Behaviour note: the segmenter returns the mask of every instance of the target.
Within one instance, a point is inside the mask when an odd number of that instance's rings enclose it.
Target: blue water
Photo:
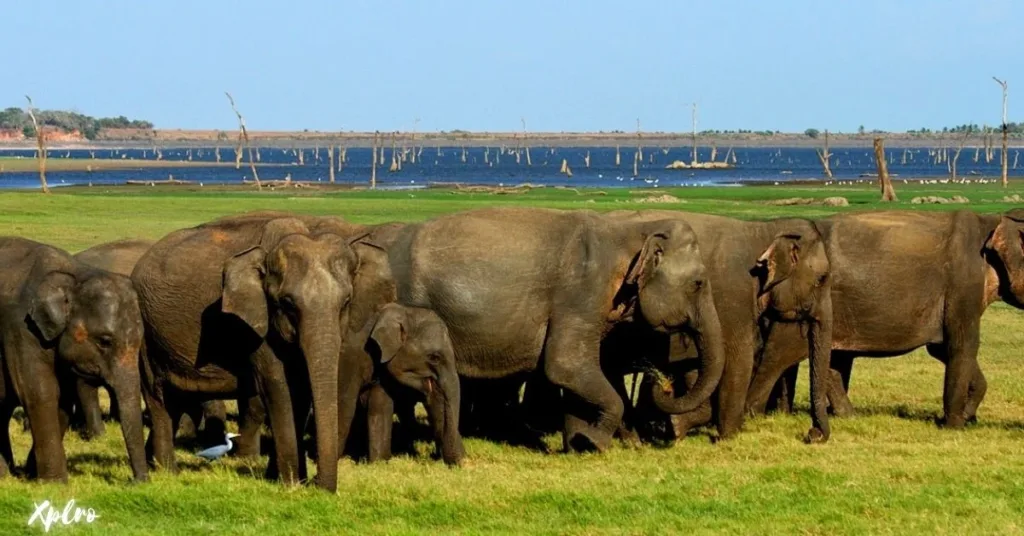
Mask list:
[[[675,160],[690,161],[690,149],[685,147],[664,150],[654,147],[644,148],[637,178],[631,176],[636,147],[621,148],[621,166],[615,166],[615,147],[550,148],[534,147],[530,149],[532,166],[527,166],[524,153],[517,164],[514,153],[499,154],[499,148],[467,147],[462,161],[463,149],[459,147],[425,147],[416,163],[404,162],[401,171],[390,173],[391,150],[385,148],[385,165],[378,167],[377,182],[379,187],[416,187],[438,182],[456,182],[465,184],[508,185],[527,183],[550,185],[610,187],[672,187],[822,179],[820,162],[814,148],[740,148],[735,150],[737,168],[729,170],[666,170],[665,166]],[[243,178],[252,179],[248,166],[244,161],[242,167],[176,167],[153,169],[144,168],[93,172],[47,172],[48,182],[53,186],[84,184],[122,184],[128,180],[163,180],[169,177],[206,184],[239,183]],[[321,147],[318,160],[313,149],[303,149],[305,165],[299,167],[295,149],[261,148],[260,162],[286,165],[258,168],[262,180],[284,179],[287,174],[297,181],[328,181],[327,151]],[[927,149],[910,149],[903,165],[903,149],[895,148],[887,151],[890,173],[906,178],[949,176],[946,163],[935,164]],[[833,148],[832,168],[835,180],[857,180],[860,174],[876,172],[871,148]],[[369,184],[372,156],[371,149],[350,148],[347,152],[347,160],[335,181],[345,184]],[[974,148],[965,148],[958,161],[958,174],[967,179],[999,176],[999,153],[987,164],[983,155],[974,163]],[[14,173],[0,173],[0,188],[37,188],[39,184],[36,172]],[[95,151],[95,158],[154,159],[153,149],[105,149]],[[89,150],[49,150],[49,158],[90,158]],[[187,161],[190,149],[182,148],[162,149],[163,159],[169,161]],[[214,148],[192,148],[192,161],[215,162]],[[0,156],[33,156],[34,150],[0,150]],[[222,161],[233,162],[234,149],[221,147]],[[567,160],[573,174],[572,179],[559,172],[563,158]],[[701,148],[698,153],[702,162],[710,159],[710,148]],[[1011,176],[1023,176],[1022,168],[1009,171]],[[589,150],[591,167],[585,168],[584,157]],[[1009,160],[1012,167],[1016,150],[1010,149]],[[718,160],[723,160],[725,151],[719,149]]]

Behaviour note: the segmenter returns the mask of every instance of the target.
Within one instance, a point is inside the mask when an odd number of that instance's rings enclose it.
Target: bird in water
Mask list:
[[[213,461],[223,456],[229,452],[233,446],[232,438],[240,437],[238,434],[230,433],[225,433],[225,444],[213,446],[195,454],[209,461]]]

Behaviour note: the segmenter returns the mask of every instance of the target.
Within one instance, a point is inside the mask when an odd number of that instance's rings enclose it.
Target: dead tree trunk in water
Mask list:
[[[993,79],[1002,87],[1002,123],[1001,127],[1002,133],[1001,172],[1001,183],[1004,188],[1008,186],[1008,134],[1007,111],[1007,97],[1008,85],[1006,81],[993,77]]]
[[[334,146],[330,145],[327,149],[329,174],[329,182],[334,185],[335,182],[334,156]]]
[[[229,92],[225,92],[230,104],[238,119],[240,132],[239,137],[239,147],[236,158],[236,168],[237,170],[240,162],[242,145],[243,141],[247,149],[251,171],[258,190],[262,190],[262,187],[256,168],[252,149],[243,117],[240,113],[235,105],[233,98]]]
[[[971,132],[971,128],[969,126],[965,131],[963,136],[960,141],[959,145],[950,163],[949,168],[951,181],[956,181],[957,177],[957,165],[959,157]]]
[[[34,112],[32,99],[27,95],[28,106],[27,110],[33,125],[35,131],[38,150],[37,160],[39,174],[42,191],[45,195],[50,193],[46,179],[46,150],[43,131],[38,123]]]
[[[378,156],[377,147],[379,135],[379,131],[375,131],[373,141],[372,153],[373,155],[372,159],[371,178],[370,188],[375,190],[376,184],[376,171],[378,160]]]
[[[822,164],[825,177],[831,180],[833,176],[830,165],[831,154],[829,148],[829,134],[827,128],[824,133],[824,146],[823,150],[816,150],[819,158]]]
[[[883,142],[883,138],[875,138],[873,143],[880,187],[882,195],[881,201],[889,202],[897,200],[888,172]]]

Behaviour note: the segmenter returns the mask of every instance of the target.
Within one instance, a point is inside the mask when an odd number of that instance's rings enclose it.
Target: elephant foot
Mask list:
[[[945,417],[937,419],[937,425],[941,428],[955,430],[960,430],[964,428],[967,420],[964,416],[945,416]]]
[[[607,434],[601,433],[596,430],[589,430],[587,431],[579,431],[572,434],[567,443],[571,450],[579,453],[592,452],[602,452],[606,451],[610,448],[612,440],[611,434]]]
[[[820,429],[816,428],[810,428],[803,440],[805,444],[822,444],[828,442],[829,436],[825,435]]]

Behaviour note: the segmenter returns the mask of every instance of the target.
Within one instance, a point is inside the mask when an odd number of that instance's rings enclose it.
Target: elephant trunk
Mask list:
[[[700,359],[701,367],[696,384],[681,398],[674,398],[672,394],[659,387],[657,382],[652,382],[652,398],[656,406],[662,411],[673,414],[682,414],[696,410],[711,397],[718,385],[724,369],[725,360],[721,325],[709,291],[705,289],[703,294],[700,298],[698,312],[690,322],[691,332]]]
[[[119,402],[119,413],[121,426],[133,475],[133,479],[138,482],[145,482],[148,478],[148,473],[143,434],[143,424],[141,402],[141,385],[138,366],[138,351],[122,360],[131,364],[117,369],[109,384]]]
[[[828,440],[830,435],[830,428],[827,410],[827,396],[831,373],[830,367],[831,361],[832,329],[832,306],[830,292],[826,288],[824,296],[817,311],[817,318],[812,319],[808,334],[808,351],[810,362],[810,379],[812,427],[805,438],[806,442],[824,442]]]
[[[427,402],[435,438],[442,460],[449,465],[459,465],[464,455],[464,451],[459,428],[460,396],[458,376],[453,373],[442,377],[440,381],[428,380],[431,384],[427,396]]]
[[[317,485],[332,492],[337,489],[338,435],[338,365],[341,346],[341,336],[337,329],[324,328],[323,324],[312,323],[301,328],[300,335],[300,343],[303,349],[309,373],[316,429],[317,459]]]

